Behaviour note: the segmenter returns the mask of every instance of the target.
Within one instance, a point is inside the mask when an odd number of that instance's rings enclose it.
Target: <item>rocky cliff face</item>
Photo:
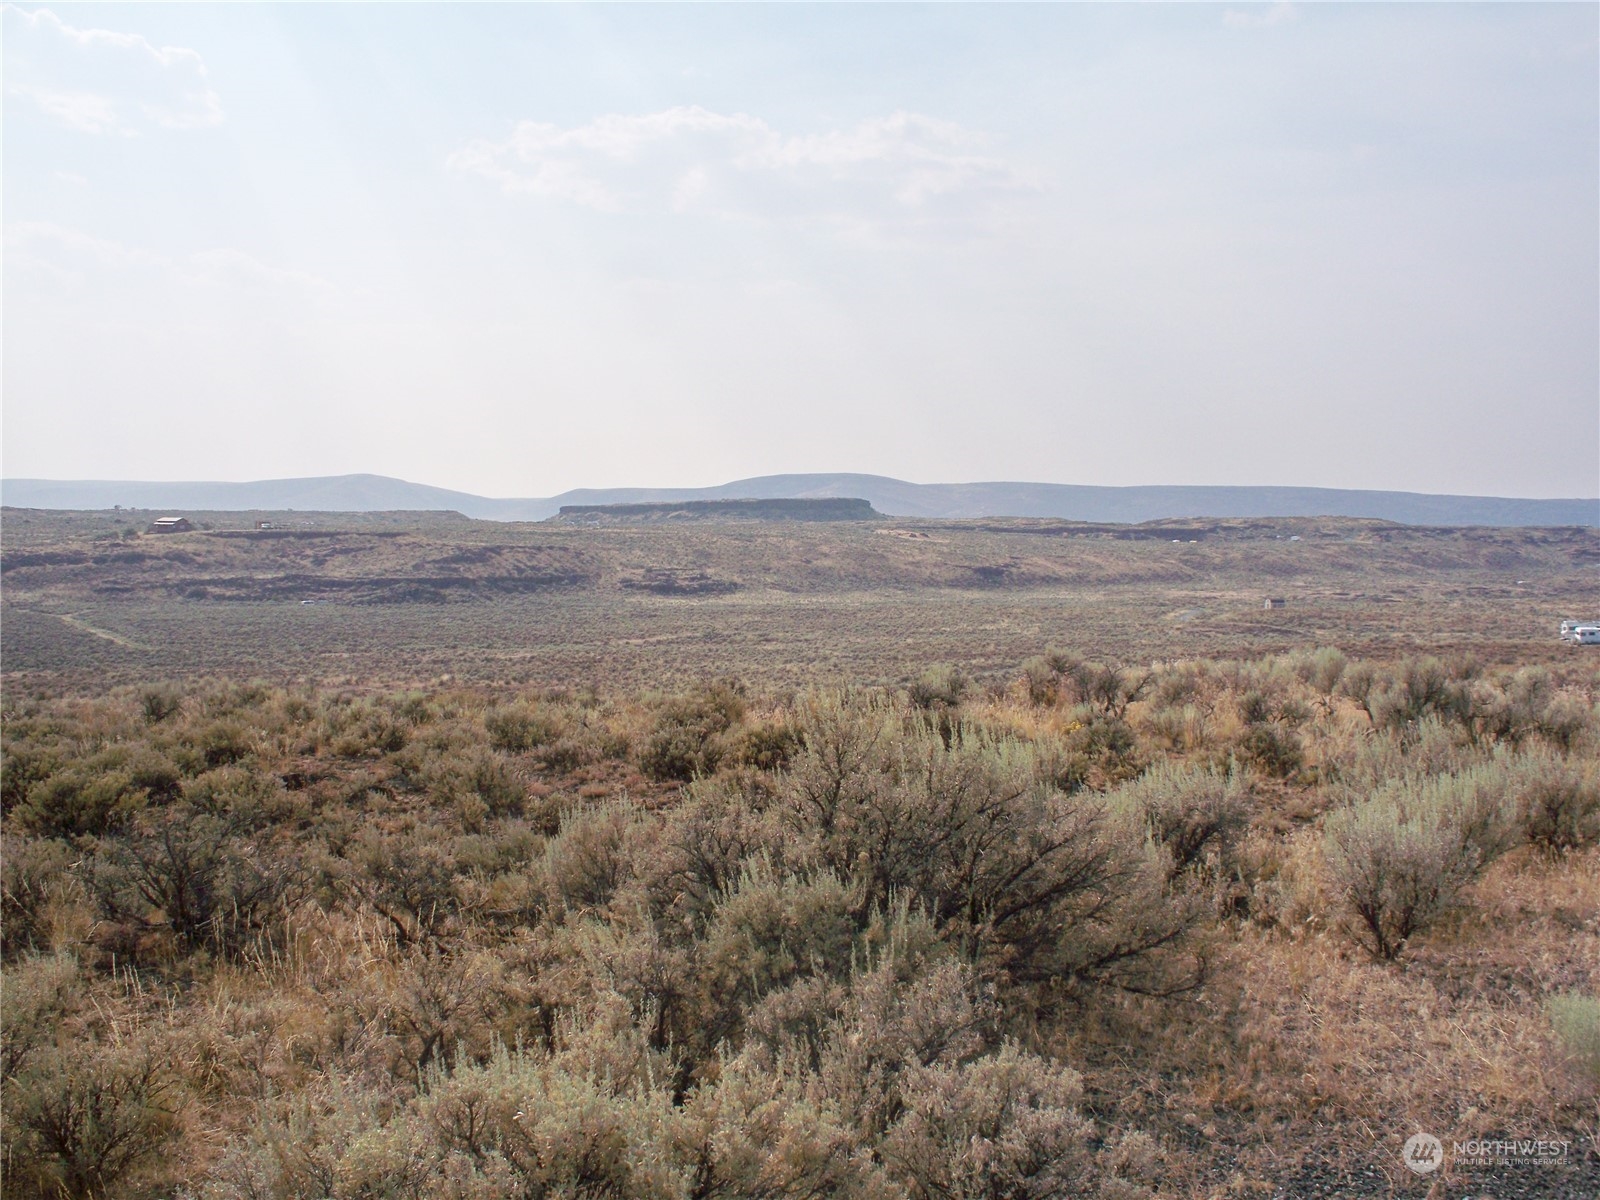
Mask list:
[[[881,516],[867,500],[852,498],[824,498],[820,499],[743,499],[657,502],[601,505],[563,505],[554,520],[574,524],[635,522],[729,520],[782,521],[850,521],[869,520]]]

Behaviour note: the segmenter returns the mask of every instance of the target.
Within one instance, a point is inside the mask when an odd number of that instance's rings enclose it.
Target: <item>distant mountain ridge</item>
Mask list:
[[[11,479],[0,481],[0,504],[26,508],[107,509],[114,507],[184,511],[339,511],[452,510],[474,518],[507,521],[538,521],[557,515],[562,506],[706,501],[726,499],[860,498],[889,516],[944,518],[1029,517],[1124,523],[1181,517],[1267,517],[1334,516],[1381,519],[1413,525],[1600,526],[1600,498],[1529,499],[1303,487],[1147,486],[1112,487],[1018,482],[915,484],[873,474],[772,474],[713,487],[577,489],[549,498],[497,499],[370,474],[241,482],[156,482]]]

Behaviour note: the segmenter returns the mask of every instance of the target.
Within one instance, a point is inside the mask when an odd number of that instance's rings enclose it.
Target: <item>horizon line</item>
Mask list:
[[[1167,489],[1210,490],[1287,490],[1307,492],[1352,492],[1449,498],[1541,501],[1600,502],[1600,494],[1535,496],[1486,493],[1427,491],[1404,487],[1362,487],[1319,484],[1248,483],[1174,483],[1096,484],[1023,479],[978,479],[954,481],[922,482],[864,471],[781,471],[740,477],[713,484],[630,484],[580,485],[541,495],[492,495],[370,471],[351,471],[333,474],[264,476],[250,479],[140,479],[97,477],[0,476],[0,484],[26,484],[243,487],[266,484],[345,480],[366,478],[453,493],[479,500],[512,502],[556,499],[576,492],[635,491],[699,491],[730,487],[736,484],[783,478],[817,478],[851,476],[921,488],[1017,486],[1116,491]]]

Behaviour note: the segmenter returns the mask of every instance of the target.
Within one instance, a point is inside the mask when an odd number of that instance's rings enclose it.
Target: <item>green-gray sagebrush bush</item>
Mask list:
[[[1597,839],[1592,682],[1579,670],[1369,663],[1321,651],[1273,659],[1109,668],[1063,653],[960,690],[940,671],[916,697],[890,689],[753,697],[716,683],[671,697],[429,689],[396,693],[208,682],[172,687],[150,712],[143,691],[5,700],[1,863],[7,1195],[286,1197],[830,1195],[857,1197],[1147,1195],[1172,1165],[1170,1130],[1152,1138],[1107,1115],[1107,1095],[1152,1071],[1180,1091],[1218,1067],[1202,1036],[1176,1057],[1162,1036],[1177,1011],[1164,997],[1216,979],[1180,1011],[1207,1029],[1258,953],[1336,963],[1321,942],[1331,928],[1389,960],[1429,937],[1495,862],[1529,888],[1582,868]],[[1294,918],[1228,927],[1223,898],[1277,886]],[[1246,743],[1250,728],[1286,732],[1298,759]]]
[[[1409,941],[1455,907],[1464,888],[1489,864],[1523,839],[1513,799],[1519,780],[1531,769],[1525,761],[1502,760],[1453,774],[1393,779],[1365,799],[1331,813],[1326,821],[1324,847],[1333,878],[1347,912],[1346,930],[1377,958],[1395,960]]]

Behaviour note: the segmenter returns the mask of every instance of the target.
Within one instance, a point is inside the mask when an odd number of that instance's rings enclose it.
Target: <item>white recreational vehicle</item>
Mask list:
[[[1600,620],[1588,621],[1567,620],[1562,622],[1560,635],[1562,640],[1573,644],[1586,645],[1600,645]]]

